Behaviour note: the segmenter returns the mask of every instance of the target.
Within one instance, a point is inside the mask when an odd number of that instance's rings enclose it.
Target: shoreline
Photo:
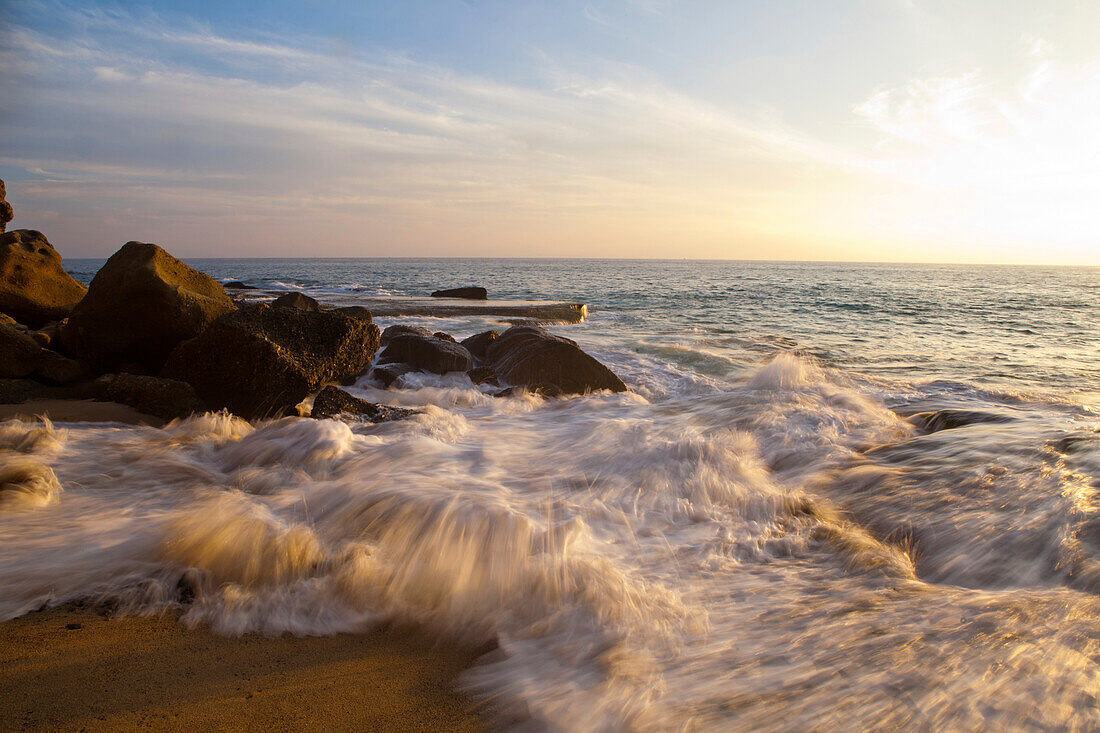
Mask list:
[[[206,628],[187,629],[178,622],[179,612],[155,617],[109,618],[90,608],[71,604],[0,622],[0,729],[16,731],[123,730],[143,729],[168,730],[427,730],[482,731],[490,729],[486,714],[455,686],[457,677],[489,649],[441,643],[421,632],[393,628],[323,637],[218,636]]]

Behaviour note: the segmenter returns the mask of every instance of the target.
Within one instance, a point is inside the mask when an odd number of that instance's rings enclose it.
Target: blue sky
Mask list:
[[[1100,236],[1093,220],[1100,184],[1100,2],[940,2],[931,0],[478,2],[91,3],[7,2],[1,3],[0,170],[16,212],[15,226],[41,229],[68,256],[107,255],[128,239],[155,241],[183,256],[580,256],[1006,262],[1100,264]]]

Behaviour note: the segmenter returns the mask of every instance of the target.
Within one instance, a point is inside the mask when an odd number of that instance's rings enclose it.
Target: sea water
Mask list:
[[[350,391],[366,399],[421,410],[411,419],[377,425],[289,419],[251,424],[220,413],[190,418],[160,429],[109,424],[0,423],[0,572],[0,619],[76,598],[109,601],[130,614],[182,608],[184,624],[207,624],[222,634],[333,634],[394,622],[417,624],[446,642],[496,642],[499,647],[463,676],[463,686],[513,724],[558,730],[1097,729],[1100,718],[1100,269],[669,261],[357,260],[194,260],[189,263],[217,278],[273,289],[301,289],[320,300],[416,294],[450,286],[483,285],[494,298],[584,301],[591,311],[585,323],[549,327],[573,339],[622,377],[632,392],[546,400],[528,395],[494,398],[461,375],[409,374],[385,391],[362,379]],[[463,337],[508,323],[479,317],[396,319]],[[101,263],[76,260],[65,264],[86,282]]]

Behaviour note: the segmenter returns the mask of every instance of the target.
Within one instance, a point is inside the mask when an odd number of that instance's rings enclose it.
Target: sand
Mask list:
[[[0,420],[15,418],[23,418],[32,419],[43,414],[55,422],[114,422],[137,425],[161,426],[165,423],[163,419],[139,412],[127,406],[118,403],[87,400],[44,399],[28,401],[16,404],[0,404]]]
[[[324,637],[219,637],[205,629],[187,630],[173,615],[157,618],[108,618],[91,609],[69,608],[33,613],[0,625],[0,730],[56,731],[155,730],[253,730],[276,731],[321,730],[486,730],[486,722],[455,688],[456,676],[488,650],[439,645],[414,632],[385,630],[365,634]]]

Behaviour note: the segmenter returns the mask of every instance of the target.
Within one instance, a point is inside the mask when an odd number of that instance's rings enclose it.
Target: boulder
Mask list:
[[[352,317],[364,319],[368,321],[372,321],[372,313],[368,308],[361,306],[347,306],[334,309],[335,312],[341,313]]]
[[[13,208],[6,200],[6,188],[3,180],[0,180],[0,234],[5,232],[7,223],[13,219]]]
[[[454,371],[468,371],[473,365],[473,360],[469,352],[464,347],[450,339],[431,334],[426,329],[402,325],[395,325],[386,329],[381,338],[383,350],[380,356],[379,364],[401,363],[407,364],[417,370],[443,374]]]
[[[553,393],[576,394],[602,390],[617,392],[629,391],[626,385],[611,370],[583,351],[571,340],[551,334],[539,327],[526,325],[509,328],[487,348],[486,360],[493,368],[502,384],[525,387],[548,396]]]
[[[368,320],[331,311],[317,312],[259,304],[226,314],[195,338],[180,344],[169,357],[161,376],[188,382],[194,387],[200,399],[211,409],[227,409],[248,419],[279,415],[328,382],[352,380],[366,370],[379,346],[379,329]]]
[[[224,284],[224,288],[243,290],[251,290],[258,289],[254,286],[248,285],[240,281],[231,281]]]
[[[33,378],[50,384],[65,385],[76,382],[86,375],[81,363],[55,352],[44,348],[40,353],[39,361],[33,372]]]
[[[398,363],[385,364],[379,365],[372,368],[368,375],[368,378],[386,388],[390,387],[396,380],[405,374],[416,371],[418,371],[408,364]]]
[[[191,385],[181,381],[150,376],[122,373],[111,375],[106,379],[107,389],[106,395],[109,400],[132,407],[139,412],[169,420],[203,412],[204,408]]]
[[[299,292],[289,292],[275,299],[271,304],[272,307],[291,308],[317,312],[322,309],[318,301]]]
[[[11,325],[5,324],[0,324],[0,378],[12,379],[25,377],[33,373],[41,359],[42,348],[32,337]]]
[[[87,288],[76,280],[63,269],[61,256],[39,231],[22,229],[0,234],[0,311],[34,328],[66,317],[87,292]]]
[[[482,287],[461,287],[450,289],[438,290],[431,293],[431,297],[438,297],[457,298],[479,300],[487,300],[487,290]]]
[[[404,418],[418,413],[418,411],[381,405],[358,398],[341,389],[331,385],[324,388],[314,400],[311,417],[315,419],[323,419],[334,418],[340,415],[350,415],[374,423]]]
[[[96,274],[85,297],[73,311],[61,334],[62,346],[73,354],[89,362],[96,370],[106,370],[126,361],[140,364],[152,373],[158,372],[175,345],[197,335],[218,318],[235,308],[219,282],[191,268],[155,244],[129,242],[111,257]]]
[[[471,354],[476,360],[484,360],[488,347],[498,338],[499,334],[496,330],[490,330],[468,337],[460,342]]]

